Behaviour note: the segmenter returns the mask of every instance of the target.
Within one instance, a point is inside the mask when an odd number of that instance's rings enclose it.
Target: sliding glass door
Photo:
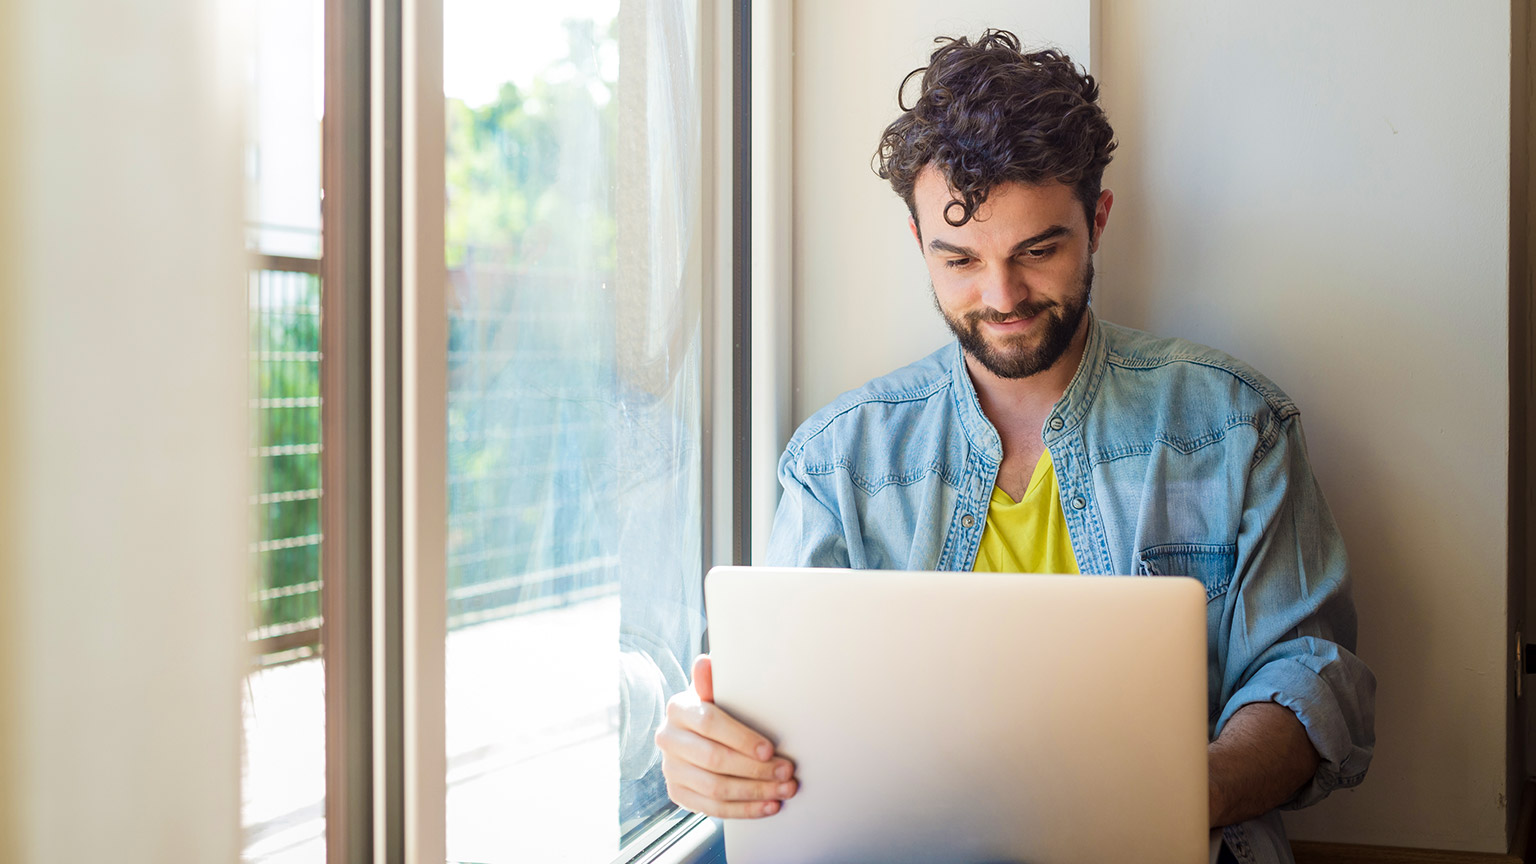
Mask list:
[[[246,861],[264,864],[615,861],[697,821],[668,801],[653,740],[668,698],[682,689],[704,638],[703,570],[734,548],[731,287],[722,134],[719,30],[730,12],[691,0],[269,0],[256,15],[249,183],[252,457],[261,487],[252,501],[258,583],[251,588],[251,638],[257,665],[246,690]]]

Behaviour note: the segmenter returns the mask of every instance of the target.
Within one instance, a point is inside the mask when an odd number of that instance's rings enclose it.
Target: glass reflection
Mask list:
[[[695,5],[666,0],[548,4],[449,0],[445,5],[445,87],[448,100],[446,254],[449,267],[448,854],[452,861],[603,861],[669,808],[651,738],[667,696],[686,685],[684,670],[701,636],[701,350],[698,248],[698,114]]]

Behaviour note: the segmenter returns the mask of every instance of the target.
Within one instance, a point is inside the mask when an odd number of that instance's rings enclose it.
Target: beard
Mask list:
[[[1007,379],[1019,379],[1029,377],[1052,367],[1067,350],[1085,314],[1090,296],[1094,274],[1091,255],[1081,273],[1079,290],[1062,303],[1049,300],[1026,300],[1008,312],[987,309],[968,313],[960,318],[952,316],[939,305],[936,291],[934,295],[935,305],[966,353],[995,375]],[[998,323],[1037,316],[1044,315],[1033,329],[1039,332],[1004,337],[995,343],[988,341],[981,331],[982,322]]]

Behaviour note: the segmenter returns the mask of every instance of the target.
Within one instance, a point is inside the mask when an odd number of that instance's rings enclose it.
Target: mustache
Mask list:
[[[1025,300],[1008,312],[1003,312],[993,309],[968,313],[967,318],[970,323],[974,324],[983,322],[992,323],[1002,323],[1029,318],[1059,305],[1057,302],[1044,299]]]

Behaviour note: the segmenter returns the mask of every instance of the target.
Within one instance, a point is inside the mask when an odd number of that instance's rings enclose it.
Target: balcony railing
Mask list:
[[[251,500],[256,537],[252,545],[257,583],[250,596],[251,626],[249,637],[259,661],[269,663],[308,656],[318,650],[320,639],[320,584],[321,504],[320,285],[318,259],[260,255],[252,264],[248,286],[249,302],[252,429],[251,455],[255,463],[256,493]]]
[[[576,362],[541,341],[537,325],[514,334],[500,329],[517,315],[488,319],[450,314],[449,441],[451,458],[447,480],[450,503],[448,575],[449,628],[454,628],[578,602],[618,591],[618,563],[609,526],[593,516],[595,504],[611,497],[611,476],[587,456],[609,436],[602,413],[580,407],[600,403],[612,382],[601,354]],[[257,255],[249,275],[252,442],[258,490],[252,498],[256,583],[250,595],[250,638],[259,664],[273,664],[315,655],[321,646],[321,488],[320,283],[318,259]],[[481,275],[475,290],[517,300],[519,273]],[[454,272],[450,284],[462,285],[465,274]]]

